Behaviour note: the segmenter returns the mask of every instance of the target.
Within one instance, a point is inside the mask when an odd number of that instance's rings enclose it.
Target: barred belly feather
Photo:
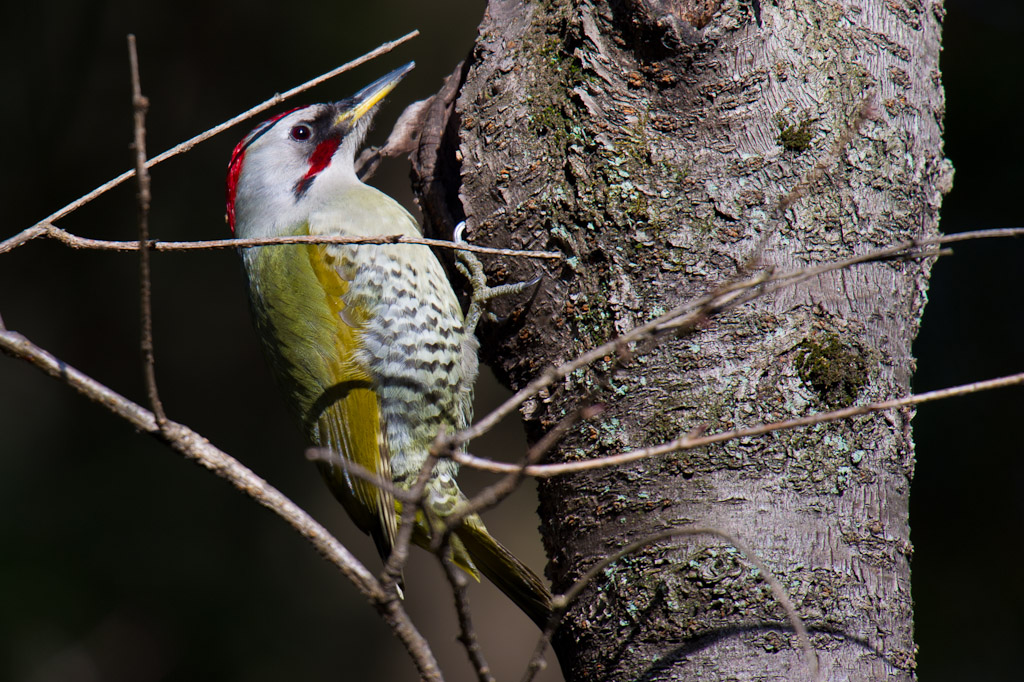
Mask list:
[[[394,481],[405,488],[415,480],[433,442],[442,427],[448,434],[466,427],[472,417],[472,387],[476,377],[476,340],[464,330],[462,312],[438,261],[426,247],[411,245],[361,246],[357,261],[352,247],[336,247],[335,252],[343,270],[355,270],[347,294],[343,297],[347,308],[375,311],[362,324],[356,358],[369,372],[377,391]],[[437,471],[455,475],[456,464],[445,460]]]

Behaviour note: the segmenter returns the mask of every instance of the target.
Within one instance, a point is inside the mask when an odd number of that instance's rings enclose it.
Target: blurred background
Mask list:
[[[415,679],[405,652],[351,587],[286,525],[213,477],[23,363],[0,355],[0,682],[70,681]],[[0,231],[5,239],[130,167],[131,113],[125,34],[137,33],[144,91],[151,99],[147,144],[151,156],[290,87],[416,28],[422,37],[300,98],[301,103],[337,99],[412,58],[418,65],[385,106],[370,142],[379,142],[405,103],[431,95],[473,44],[482,1],[341,3],[181,2],[87,2],[7,3],[0,12],[0,65],[6,105],[0,109],[4,166],[0,205],[11,212]],[[1024,632],[1024,583],[1020,567],[1024,517],[1024,445],[1011,427],[1022,414],[1024,389],[1016,388],[921,407],[915,422],[918,463],[912,498],[913,577],[921,680],[1017,680]],[[302,442],[255,345],[237,254],[226,251],[153,256],[157,375],[167,413],[233,454],[323,522],[372,569],[380,566],[370,541],[355,530],[301,455]],[[1024,73],[1024,10],[1017,0],[947,0],[943,66],[948,101],[946,152],[956,166],[955,188],[944,204],[942,228],[947,232],[1024,225],[1020,73]],[[137,258],[125,254],[78,252],[39,240],[0,258],[0,314],[7,325],[130,398],[143,401],[137,347]],[[921,335],[914,389],[920,392],[1023,370],[1024,244],[1005,241],[962,244],[936,265]],[[173,241],[224,237],[223,176],[231,150],[249,123],[153,170],[152,235]],[[471,679],[441,571],[418,551],[407,574],[409,606],[452,680]],[[488,584],[470,590],[483,645],[499,679],[519,678],[534,643],[535,628]],[[135,229],[134,184],[128,183],[59,223],[74,234],[130,240]],[[543,566],[532,488],[487,518],[492,531],[539,571]],[[404,164],[392,161],[381,169],[374,183],[412,206]],[[472,446],[480,455],[523,446],[523,435],[514,424]],[[477,413],[500,401],[503,391],[484,376]],[[489,480],[467,475],[468,488]]]

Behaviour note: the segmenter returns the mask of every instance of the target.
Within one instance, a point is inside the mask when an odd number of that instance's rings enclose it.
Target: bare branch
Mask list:
[[[47,235],[49,225],[45,223],[40,223],[32,227],[28,228],[17,234],[3,241],[0,241],[0,254],[10,251],[38,237]]]
[[[400,235],[396,234],[376,237],[355,237],[336,235],[267,237],[263,238],[203,240],[179,242],[152,240],[146,243],[150,250],[165,252],[244,248],[259,246],[295,244],[414,244],[497,255],[558,260],[563,259],[564,255],[558,252],[505,249],[475,245],[464,242],[455,243],[450,241]],[[0,244],[0,254],[26,243],[30,239],[39,236],[51,237],[72,248],[78,249],[105,250],[131,252],[139,249],[139,241],[119,241],[95,239],[77,236],[53,225],[40,227],[28,240],[18,235]]]
[[[869,91],[861,102],[853,119],[834,143],[830,154],[820,159],[788,193],[780,198],[777,205],[777,215],[783,214],[808,193],[811,187],[819,181],[829,167],[836,163],[846,148],[867,120],[877,117],[875,100],[877,94],[873,91]]]
[[[357,478],[368,482],[385,492],[393,496],[401,502],[415,504],[418,498],[412,491],[399,487],[392,482],[369,470],[356,462],[346,459],[330,448],[316,447],[311,447],[306,450],[306,459],[312,462],[325,462],[341,468],[347,473]]]
[[[984,230],[930,238],[916,239],[841,260],[779,274],[766,272],[758,273],[746,279],[721,285],[710,293],[680,305],[657,318],[635,328],[559,366],[545,369],[527,385],[473,425],[451,437],[454,443],[465,443],[486,433],[526,401],[578,369],[586,366],[636,342],[669,331],[682,331],[697,324],[718,313],[745,303],[765,293],[796,284],[815,276],[861,264],[897,259],[924,258],[940,255],[937,251],[923,251],[922,247],[945,243],[975,239],[1024,236],[1024,228],[1008,228],[997,230]],[[479,466],[484,460],[473,461],[471,456],[460,454],[455,459],[471,466]],[[511,473],[516,465],[502,464],[499,469],[487,465],[486,470]]]
[[[158,438],[186,457],[228,481],[236,488],[283,519],[311,543],[322,556],[335,566],[373,605],[406,648],[423,679],[437,681],[443,678],[427,642],[417,630],[399,600],[388,594],[372,574],[339,542],[324,528],[303,510],[276,489],[232,457],[215,447],[199,434],[183,425],[169,420],[162,431],[151,412],[63,362],[16,332],[0,331],[0,350],[13,357],[24,360],[124,419],[138,429]]]
[[[521,471],[526,475],[542,478],[583,471],[620,465],[655,456],[723,442],[740,438],[762,435],[776,431],[810,426],[821,423],[840,420],[885,410],[896,409],[998,388],[1024,384],[1024,373],[1011,375],[884,401],[875,402],[808,416],[698,437],[687,436],[655,446],[591,460],[521,467],[517,465],[499,462],[463,453],[456,453],[453,458],[461,464],[475,468],[496,473],[517,473]]]
[[[384,563],[382,584],[391,585],[398,583],[401,579],[402,572],[407,561],[409,547],[414,532],[418,514],[423,510],[423,499],[426,487],[431,478],[438,458],[432,450],[427,456],[420,470],[416,481],[409,491],[414,503],[403,503],[398,532],[390,554]]]
[[[128,42],[134,116],[134,136],[133,145],[136,161],[136,175],[138,182],[138,218],[139,244],[146,245],[148,241],[148,224],[151,199],[151,187],[150,176],[146,165],[145,120],[149,104],[148,99],[142,94],[135,35],[129,33]],[[150,253],[148,248],[140,248],[140,339],[144,380],[151,410],[161,431],[165,429],[167,421],[157,388],[155,374],[155,359],[152,324]]]
[[[340,74],[348,71],[392,50],[407,41],[419,35],[417,29],[396,40],[386,43],[362,56],[291,89],[282,94],[278,94],[240,114],[146,161],[145,165],[147,169],[175,156],[188,151],[195,146],[295,96]],[[137,170],[132,169],[111,180],[55,212],[12,238],[0,243],[0,253],[43,234],[40,230],[71,213],[134,176]]]
[[[477,637],[475,628],[473,624],[467,592],[467,581],[464,573],[458,569],[452,561],[442,553],[438,557],[451,587],[455,603],[460,629],[458,640],[463,644],[480,682],[495,682],[490,667],[485,658]],[[442,552],[447,550],[443,547]]]
[[[744,291],[761,285],[769,278],[764,274],[759,274],[741,283],[724,287],[690,302],[684,303],[665,314],[589,351],[558,367],[550,367],[483,418],[470,427],[452,436],[453,443],[465,443],[484,434],[519,407],[524,402],[573,372],[613,353],[629,344],[654,335],[659,329],[685,315],[693,321],[707,317],[704,311],[722,308]],[[456,454],[457,461],[463,461],[463,455]],[[513,469],[503,469],[505,473]]]
[[[560,439],[578,422],[592,418],[604,410],[601,406],[588,406],[574,411],[567,415],[531,447],[516,469],[495,483],[483,489],[450,515],[446,521],[449,529],[455,528],[470,514],[481,513],[495,507],[517,489],[525,476],[525,471],[528,466],[536,463],[557,444]]]

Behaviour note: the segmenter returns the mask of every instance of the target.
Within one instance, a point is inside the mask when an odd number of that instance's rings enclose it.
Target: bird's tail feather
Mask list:
[[[539,577],[489,534],[479,517],[471,515],[454,531],[455,538],[463,544],[474,566],[519,607],[541,630],[546,627],[552,611],[552,595]]]

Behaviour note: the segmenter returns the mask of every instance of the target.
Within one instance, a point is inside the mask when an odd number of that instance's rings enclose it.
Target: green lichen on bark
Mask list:
[[[802,152],[808,149],[815,133],[813,119],[805,118],[795,123],[789,122],[783,114],[779,113],[775,117],[775,123],[779,131],[776,139],[783,148],[789,151]]]
[[[867,366],[862,353],[855,349],[845,346],[835,334],[825,334],[817,337],[806,339],[798,345],[795,364],[798,374],[803,382],[812,388],[827,405],[838,408],[852,405],[861,389],[867,382]]]

